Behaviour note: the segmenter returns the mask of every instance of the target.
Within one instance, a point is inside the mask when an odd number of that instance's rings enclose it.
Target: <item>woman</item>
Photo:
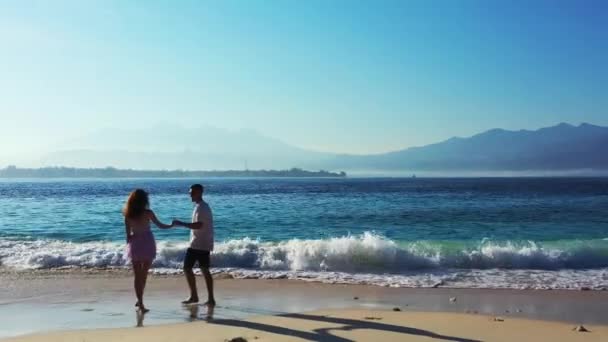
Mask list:
[[[129,196],[123,211],[124,217],[127,245],[127,253],[132,263],[134,273],[135,277],[134,282],[134,286],[137,298],[136,305],[142,313],[150,311],[144,307],[143,299],[143,295],[149,269],[156,255],[156,246],[154,236],[150,227],[150,221],[162,229],[172,228],[172,225],[162,224],[156,217],[153,211],[149,210],[149,200],[148,195],[143,189],[135,189]]]

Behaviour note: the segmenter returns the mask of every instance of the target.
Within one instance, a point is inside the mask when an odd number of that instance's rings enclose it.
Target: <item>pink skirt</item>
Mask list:
[[[139,233],[131,236],[131,241],[127,245],[127,254],[129,258],[132,262],[151,262],[155,259],[156,255],[156,245],[154,237],[152,231],[148,230],[148,231]]]

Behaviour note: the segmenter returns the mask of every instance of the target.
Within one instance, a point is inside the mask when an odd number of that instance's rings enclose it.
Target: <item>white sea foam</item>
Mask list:
[[[593,288],[608,287],[608,240],[580,241],[548,247],[532,242],[522,243],[482,241],[476,245],[443,244],[426,242],[408,243],[399,243],[371,233],[366,233],[359,236],[349,236],[318,240],[293,240],[270,243],[246,238],[217,243],[212,260],[215,267],[238,278],[287,278],[331,282],[372,284],[386,286],[401,286],[412,287],[442,285],[459,287],[564,288],[588,287]],[[28,241],[0,240],[0,263],[3,267],[17,269],[47,269],[65,266],[84,267],[127,267],[128,263],[123,244],[112,242],[97,242],[75,243],[60,241]],[[185,242],[158,241],[158,256],[153,265],[156,273],[179,273],[187,246]]]

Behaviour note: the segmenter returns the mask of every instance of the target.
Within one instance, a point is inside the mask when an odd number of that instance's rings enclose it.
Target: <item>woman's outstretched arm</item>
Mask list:
[[[154,212],[151,209],[149,212],[149,217],[152,222],[158,227],[162,229],[166,229],[174,227],[172,226],[174,225],[165,224],[159,221],[156,216]]]

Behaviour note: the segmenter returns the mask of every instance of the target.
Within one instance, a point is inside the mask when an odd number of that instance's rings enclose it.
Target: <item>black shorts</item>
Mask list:
[[[188,248],[185,256],[184,263],[184,268],[189,269],[193,268],[196,262],[198,262],[200,268],[210,268],[210,252],[208,251],[199,250]]]

